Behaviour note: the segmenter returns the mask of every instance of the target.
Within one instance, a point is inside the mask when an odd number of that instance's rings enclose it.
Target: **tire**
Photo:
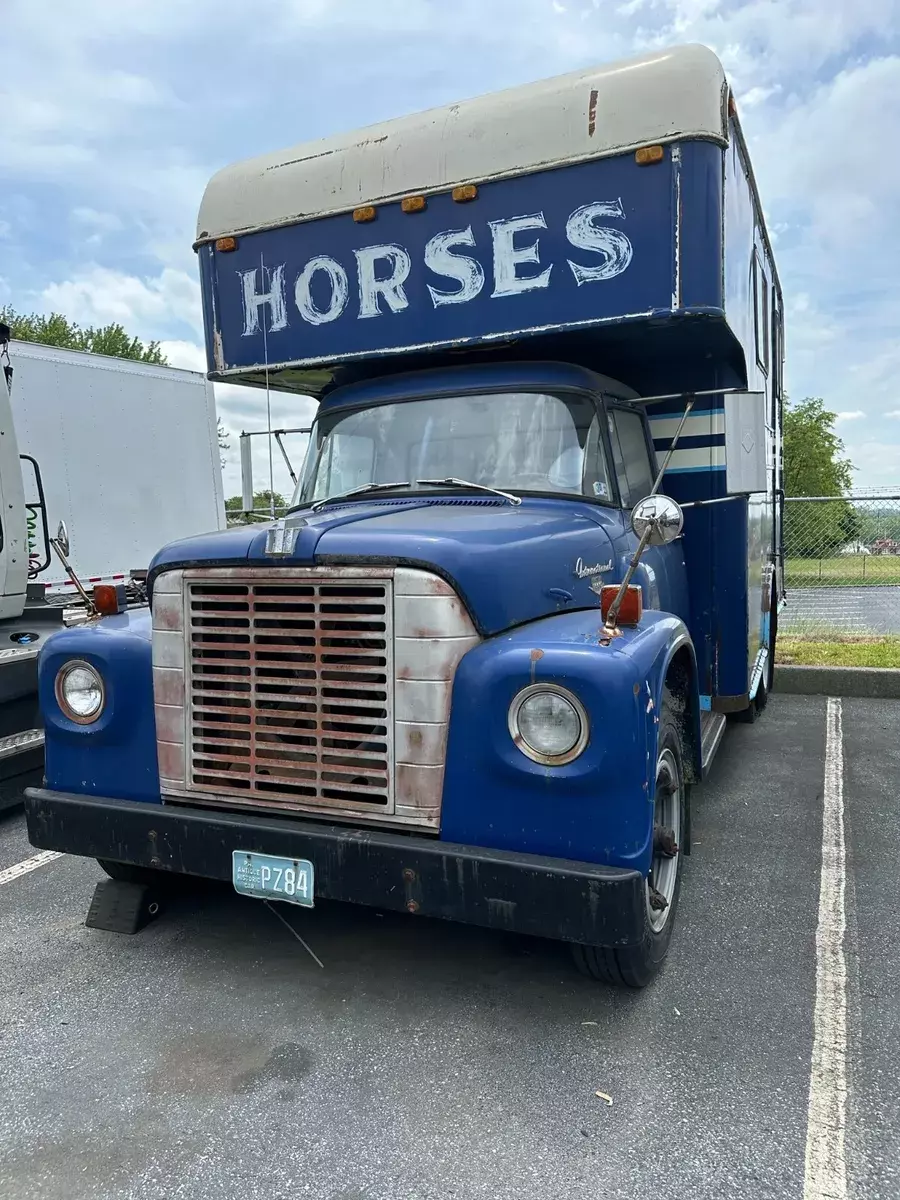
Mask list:
[[[775,648],[777,636],[777,604],[773,585],[770,600],[770,614],[768,656],[765,670],[761,677],[753,700],[747,708],[736,714],[736,718],[740,723],[751,724],[755,722],[765,709],[774,684],[775,662]]]
[[[171,873],[153,868],[140,866],[108,860],[98,859],[98,864],[111,879],[122,882],[153,886],[164,885],[172,879]]]
[[[769,695],[769,671],[767,667],[760,680],[754,700],[754,706],[760,716],[767,706]]]
[[[669,903],[662,912],[650,908],[650,876],[645,883],[644,923],[640,942],[632,946],[615,948],[570,944],[575,966],[587,977],[620,987],[642,988],[651,982],[662,966],[668,952],[680,897],[690,789],[685,777],[681,725],[670,694],[666,691],[660,717],[657,765],[657,785],[654,826],[658,823],[674,832],[678,848],[673,858],[654,853],[650,874]],[[673,792],[667,791],[670,781],[675,784]]]
[[[759,716],[759,710],[755,699],[749,703],[747,708],[734,714],[734,720],[739,723],[746,724],[751,724],[755,723]],[[759,686],[762,687],[762,680]]]
[[[766,675],[767,693],[770,694],[774,690],[775,676],[775,660],[777,641],[778,611],[778,602],[774,584],[771,602],[770,617],[769,656]]]

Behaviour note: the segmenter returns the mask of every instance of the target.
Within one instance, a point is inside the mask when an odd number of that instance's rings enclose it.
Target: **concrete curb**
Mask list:
[[[900,669],[827,666],[804,666],[776,665],[774,687],[775,692],[791,694],[839,696],[892,699],[900,698]]]

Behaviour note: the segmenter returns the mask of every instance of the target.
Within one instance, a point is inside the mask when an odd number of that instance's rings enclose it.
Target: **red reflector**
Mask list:
[[[642,616],[642,589],[636,585],[629,585],[624,595],[618,614],[617,624],[626,626],[639,624]],[[605,622],[610,609],[619,589],[619,585],[606,585],[601,590],[600,596],[602,617]]]
[[[99,584],[93,588],[93,601],[98,612],[102,615],[114,615],[125,609],[124,596],[124,589],[121,585]]]

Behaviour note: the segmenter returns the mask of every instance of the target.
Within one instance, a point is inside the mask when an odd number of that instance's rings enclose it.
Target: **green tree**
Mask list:
[[[798,404],[787,403],[784,414],[784,451],[785,491],[787,496],[841,496],[850,490],[852,483],[852,465],[844,456],[844,444],[834,429],[836,414],[825,409],[824,402],[820,397],[807,397]]]
[[[784,484],[786,497],[823,496],[844,497],[852,486],[852,465],[844,455],[844,444],[835,431],[836,414],[826,409],[822,397],[808,397],[797,404],[786,403],[784,415]],[[846,499],[837,499],[833,502],[803,504],[789,503],[785,505],[784,537],[787,557],[822,558],[834,554],[842,545],[859,537],[862,531],[856,511]]]
[[[87,326],[83,328],[56,311],[48,316],[37,314],[21,314],[8,306],[0,310],[0,320],[9,325],[13,338],[26,341],[167,366],[167,361],[157,341],[144,343],[137,338],[129,336],[121,324],[113,323],[100,327]]]
[[[283,515],[288,506],[286,499],[280,494],[267,489],[254,493],[254,510],[253,514],[247,514],[242,511],[242,496],[234,496],[225,500],[226,517],[229,524],[247,524],[271,519],[271,513],[273,502],[276,516]]]

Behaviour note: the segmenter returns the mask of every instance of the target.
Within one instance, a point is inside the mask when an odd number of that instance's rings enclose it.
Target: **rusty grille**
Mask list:
[[[187,573],[185,599],[187,690],[188,789],[227,795],[251,806],[300,809],[311,805],[346,811],[393,812],[392,601],[390,578],[309,578],[273,581],[254,578],[196,579]]]

